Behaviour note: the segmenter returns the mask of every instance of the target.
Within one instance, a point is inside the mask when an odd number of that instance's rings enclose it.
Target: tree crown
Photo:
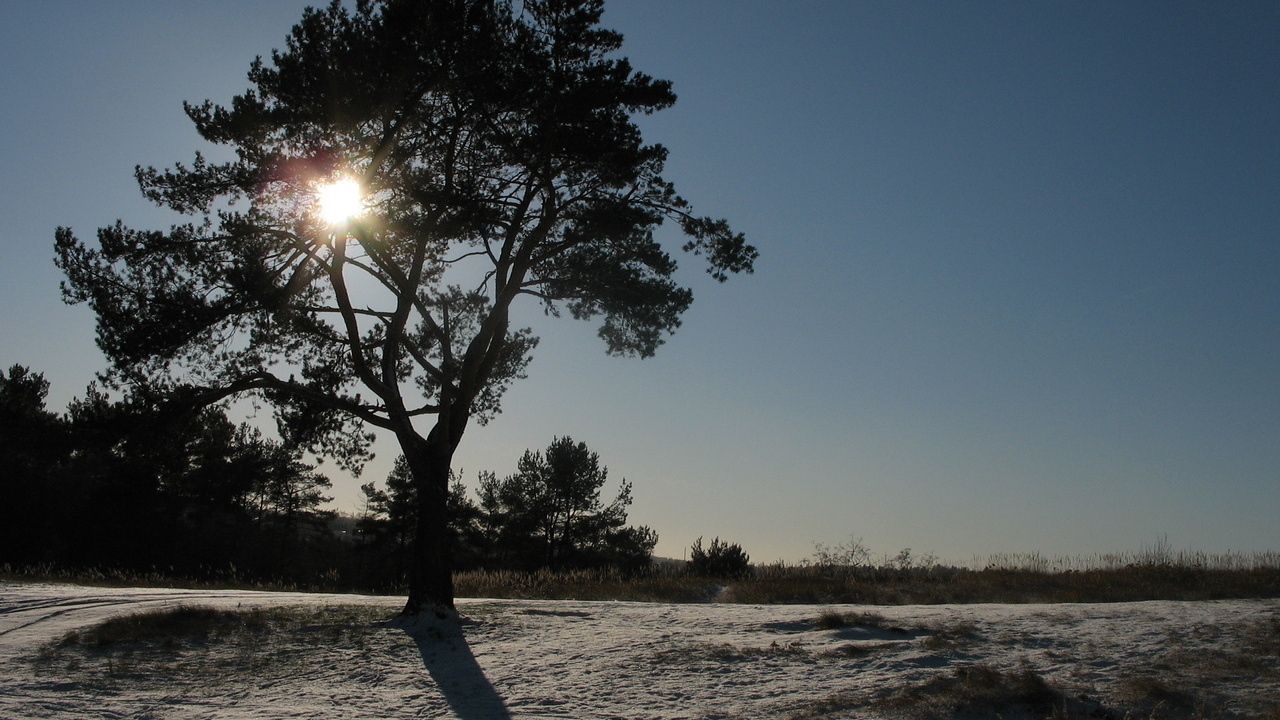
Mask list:
[[[697,216],[662,175],[667,150],[644,142],[631,115],[661,110],[676,101],[669,83],[636,71],[618,53],[622,37],[600,26],[601,0],[437,0],[426,2],[361,0],[352,11],[335,2],[324,9],[308,9],[281,49],[251,63],[248,90],[224,106],[207,101],[184,106],[201,136],[231,157],[217,162],[197,153],[193,162],[164,169],[138,167],[136,178],[146,198],[193,218],[166,231],[135,230],[119,222],[99,230],[95,249],[60,227],[56,245],[68,302],[88,302],[98,316],[98,339],[118,380],[195,387],[184,397],[200,403],[250,391],[272,400],[289,440],[332,450],[354,468],[364,456],[359,422],[409,434],[416,416],[434,415],[447,440],[455,445],[469,418],[484,421],[499,411],[503,391],[523,373],[537,340],[528,329],[510,328],[509,307],[519,295],[534,297],[549,313],[601,319],[599,334],[611,354],[649,356],[675,328],[693,296],[672,278],[677,264],[653,233],[663,221],[674,220],[687,237],[682,250],[704,256],[713,278],[751,271],[757,252],[723,220]],[[317,183],[353,177],[363,189],[366,213],[338,227],[324,221],[316,205]]]

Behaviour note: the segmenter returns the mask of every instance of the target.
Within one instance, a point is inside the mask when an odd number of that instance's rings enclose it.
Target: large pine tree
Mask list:
[[[600,335],[611,354],[649,356],[675,328],[693,296],[673,280],[675,262],[652,232],[665,220],[675,221],[686,235],[683,250],[704,256],[715,279],[751,269],[757,252],[723,221],[697,216],[662,175],[666,149],[643,141],[631,115],[661,110],[676,101],[668,83],[637,72],[619,55],[621,35],[600,27],[602,0],[378,0],[364,0],[352,11],[335,2],[324,10],[308,10],[280,50],[250,66],[250,89],[224,106],[207,101],[185,107],[202,138],[229,151],[167,169],[139,168],[137,178],[145,197],[193,219],[164,231],[141,231],[117,223],[99,230],[96,248],[59,228],[56,248],[69,302],[88,302],[98,316],[98,338],[118,380],[160,386],[184,403],[211,403],[236,394],[256,394],[274,405],[287,438],[335,455],[354,468],[366,457],[369,425],[395,434],[413,476],[420,508],[406,613],[454,602],[445,526],[450,461],[468,423],[493,417],[508,384],[522,375],[536,340],[527,329],[511,328],[508,310],[521,295],[579,318],[601,317]],[[320,212],[317,189],[340,180],[362,193],[360,214]]]

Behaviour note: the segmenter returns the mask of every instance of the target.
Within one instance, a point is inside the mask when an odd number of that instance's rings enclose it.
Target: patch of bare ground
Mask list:
[[[71,679],[106,692],[139,685],[198,686],[225,683],[265,682],[305,670],[306,656],[296,652],[299,644],[344,648],[356,655],[367,650],[379,632],[397,632],[381,627],[389,614],[388,608],[361,606],[329,606],[321,607],[287,607],[232,610],[201,607],[179,607],[124,616],[69,633],[37,650],[32,660],[41,670],[58,669]]]

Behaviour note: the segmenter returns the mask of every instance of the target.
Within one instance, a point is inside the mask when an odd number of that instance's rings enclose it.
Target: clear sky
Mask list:
[[[639,70],[674,81],[677,106],[642,121],[648,138],[672,149],[667,175],[702,213],[728,217],[762,251],[756,274],[715,287],[690,257],[682,268],[697,297],[680,331],[649,361],[608,358],[590,325],[525,313],[543,337],[527,379],[512,389],[496,422],[469,430],[456,459],[472,483],[479,469],[510,472],[519,454],[566,433],[591,445],[612,473],[635,485],[631,518],[660,532],[659,554],[678,557],[699,534],[738,540],[755,560],[801,559],[814,544],[859,536],[877,553],[907,546],[957,560],[1000,550],[1074,554],[1138,548],[1165,533],[1173,546],[1211,550],[1280,548],[1280,4],[1275,3],[625,1],[609,3],[605,22],[626,34],[625,52]],[[94,345],[90,310],[60,304],[52,228],[69,224],[84,236],[119,217],[136,226],[165,226],[170,219],[139,197],[132,166],[186,161],[201,144],[180,110],[183,99],[225,101],[244,88],[248,61],[279,46],[304,2],[0,2],[0,364],[26,363],[52,380],[51,405],[60,410],[106,363]],[[358,481],[332,470],[337,507],[354,511],[359,482],[383,477],[396,451],[382,442],[378,459]]]

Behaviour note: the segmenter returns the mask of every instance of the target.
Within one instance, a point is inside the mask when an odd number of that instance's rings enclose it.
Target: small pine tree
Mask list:
[[[624,479],[614,500],[606,504],[600,496],[609,471],[586,445],[567,436],[555,438],[545,451],[526,451],[518,463],[518,472],[501,480],[490,474],[480,482],[478,513],[492,561],[495,566],[526,568],[549,567],[559,569],[611,565],[632,573],[648,567],[658,536],[649,527],[627,527],[627,509],[632,501],[631,484]]]
[[[721,542],[717,536],[705,550],[700,536],[691,547],[687,569],[692,574],[710,577],[739,578],[750,574],[749,557],[737,543]]]

